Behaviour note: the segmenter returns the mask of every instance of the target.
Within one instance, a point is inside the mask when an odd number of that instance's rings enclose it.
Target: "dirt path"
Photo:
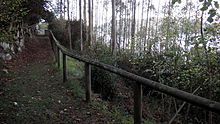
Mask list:
[[[6,63],[7,69],[9,70],[9,74],[0,77],[3,85],[0,96],[0,121],[2,124],[9,123],[25,123],[29,124],[34,123],[83,123],[95,123],[93,124],[102,123],[117,123],[117,121],[110,116],[104,114],[108,113],[101,111],[96,107],[95,102],[88,104],[84,102],[83,90],[81,90],[80,80],[75,77],[69,77],[76,80],[73,80],[64,85],[62,82],[62,75],[61,71],[56,68],[54,62],[53,54],[48,39],[44,37],[37,37],[39,38],[32,39],[26,43],[26,47],[23,52],[19,53],[15,59]]]

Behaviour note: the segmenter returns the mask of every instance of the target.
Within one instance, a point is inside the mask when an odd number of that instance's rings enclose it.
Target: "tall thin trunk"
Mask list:
[[[127,28],[128,24],[127,21],[128,23],[127,19],[128,15],[127,16],[128,12],[127,14],[127,8],[125,8],[125,14],[124,27],[124,36],[123,45],[123,49],[127,48],[126,47],[127,41]]]
[[[84,0],[84,22],[85,28],[85,32],[86,38],[85,36],[85,41],[87,44],[88,38],[87,29],[88,31],[87,26],[87,13],[86,15],[87,11],[86,13],[87,8],[86,10],[87,5],[86,2],[88,1]]]
[[[158,29],[159,18],[160,6],[160,0],[159,0],[158,4],[159,2],[158,6],[158,10],[157,8],[158,13],[157,14],[156,25],[155,29],[156,27],[155,31],[154,38],[158,38],[154,40],[159,40],[158,35],[157,37]],[[158,41],[159,47],[160,45],[160,41]],[[159,52],[159,49],[158,50]]]
[[[148,36],[147,40],[148,46],[148,52],[151,53],[152,43],[150,37],[151,39],[151,30],[153,30],[153,28],[151,28],[151,25],[154,26],[151,24],[152,20],[151,22],[152,18],[152,9],[150,12],[149,18],[148,31],[147,29],[148,34],[147,32]],[[152,5],[151,1],[152,2],[151,0],[149,4]]]
[[[66,12],[66,0],[64,0],[63,3],[63,8],[64,20],[65,18],[66,14],[65,16]]]
[[[104,16],[104,7],[102,7],[102,19],[101,24],[102,24],[101,37],[102,37],[101,41],[102,45],[104,43],[104,39],[105,29]],[[102,6],[104,3],[103,1]]]
[[[93,7],[92,9],[93,0],[88,0],[89,12],[89,33],[88,31],[89,35],[89,45],[92,45],[93,40],[92,42],[93,39],[92,36],[93,32],[92,34],[93,30]]]
[[[132,3],[132,14],[133,16],[131,30],[131,52],[134,52],[135,38],[135,32],[136,18],[136,0],[134,0]]]
[[[146,0],[142,0],[142,4],[141,15],[141,24],[140,29],[141,33],[140,38],[140,45],[139,43],[140,47],[139,45],[140,49],[140,53],[142,50],[142,45],[144,33],[143,27],[143,23],[144,19],[143,20],[144,10],[144,1]]]
[[[112,55],[115,55],[116,53],[116,26],[115,11],[115,0],[112,0],[112,29],[111,33],[112,45]]]
[[[105,19],[105,26],[106,24],[105,31],[106,29],[105,33],[105,37],[106,35],[105,39],[108,43],[107,39],[108,41],[108,36],[107,38],[108,34],[108,18],[107,17],[106,15]],[[105,13],[107,15],[108,11],[107,12],[108,8],[107,10],[107,6],[106,4]]]
[[[145,31],[146,31],[144,39],[144,52],[146,50],[147,38],[148,33],[147,35],[148,24],[149,16],[150,4],[150,0],[148,0],[147,7],[147,12],[146,21],[146,25],[145,29],[146,27]]]
[[[71,31],[71,27],[70,14],[70,5],[69,0],[67,0],[67,7],[68,21],[68,30],[69,42],[70,48],[72,51],[72,42]]]
[[[168,23],[167,21],[168,25],[167,23],[166,36],[165,49],[167,51],[169,46],[170,34],[169,35],[170,31],[170,24],[171,10],[171,0],[169,0],[168,7],[168,15],[167,19]]]
[[[80,24],[80,50],[83,51],[83,41],[82,32],[83,34],[82,29],[82,24],[83,26],[82,21],[82,5],[81,0],[79,0],[79,10]]]
[[[99,18],[98,6],[96,6],[96,4],[94,6],[95,9],[93,9],[94,10],[94,15],[95,17],[93,22],[94,23],[94,27],[95,27],[94,34],[95,34],[95,38],[94,38],[94,41],[96,41],[96,38],[99,37],[98,31],[99,32],[99,29],[98,29],[98,22],[99,22],[99,19],[98,18]],[[98,2],[98,1],[97,1]],[[96,2],[95,3],[96,3]]]
[[[75,3],[75,7],[76,11],[75,9],[76,21],[78,18],[78,0],[74,1],[77,3]]]
[[[119,27],[119,52],[120,50],[121,42],[122,34],[123,29],[122,31],[123,24],[122,11],[123,7],[122,9],[122,6],[120,6],[120,11],[119,9],[120,13],[120,16],[119,14],[120,19],[118,20],[120,20],[119,25],[120,29]],[[120,0],[120,4],[122,4],[122,0]]]
[[[63,0],[60,0],[60,18],[62,18],[62,3],[63,5],[62,1]]]

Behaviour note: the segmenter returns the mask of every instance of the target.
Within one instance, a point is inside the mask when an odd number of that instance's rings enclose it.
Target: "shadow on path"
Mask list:
[[[3,82],[2,90],[0,96],[0,121],[2,124],[9,123],[29,123],[27,124],[36,123],[100,123],[115,123],[111,117],[106,117],[105,113],[100,113],[94,105],[93,103],[89,104],[85,103],[82,97],[78,96],[75,92],[68,88],[75,87],[68,84],[62,84],[62,73],[55,66],[54,59],[52,51],[48,37],[36,37],[26,42],[26,48],[20,53],[12,60],[7,62],[6,66],[9,71],[9,73],[1,78]],[[76,78],[72,83],[74,85],[82,83]]]

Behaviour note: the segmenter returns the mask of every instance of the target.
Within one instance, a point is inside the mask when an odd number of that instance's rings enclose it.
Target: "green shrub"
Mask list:
[[[107,100],[111,100],[115,97],[116,93],[116,82],[117,76],[114,74],[99,68],[95,67],[93,67],[92,70],[92,88],[95,93],[101,93],[103,99]],[[110,49],[105,46],[101,45],[102,44],[97,43],[92,49],[93,56],[101,62],[112,65],[115,65],[116,59],[118,57],[113,57],[111,54],[111,53]]]
[[[93,67],[92,70],[92,88],[95,93],[101,93],[102,98],[106,100],[111,100],[115,97],[116,93],[116,76],[113,74],[102,69],[96,68],[98,67]]]

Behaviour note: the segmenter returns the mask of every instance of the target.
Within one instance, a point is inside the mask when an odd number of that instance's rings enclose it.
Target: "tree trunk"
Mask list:
[[[60,18],[62,18],[62,0],[60,0],[60,8],[59,6],[60,10]]]
[[[115,0],[112,0],[112,29],[111,33],[112,45],[112,55],[115,55],[116,53],[116,26],[115,11]]]
[[[79,0],[79,10],[80,24],[80,51],[83,51],[83,43],[82,32],[83,34],[82,29],[82,7],[81,0]]]
[[[66,0],[64,0],[63,3],[63,11],[64,17],[63,18],[65,19],[66,14],[65,16],[66,12],[66,7],[65,3],[66,5]]]
[[[147,37],[148,33],[147,35],[148,23],[149,14],[150,6],[150,0],[148,0],[147,7],[147,13],[146,22],[145,33],[146,31],[144,38],[144,52],[146,49]]]
[[[70,50],[72,50],[72,42],[71,31],[71,27],[70,14],[70,5],[69,0],[67,0],[67,7],[68,21],[68,32],[69,40]]]
[[[88,33],[89,37],[89,45],[92,45],[93,40],[92,42],[93,38],[92,40],[92,36],[93,32],[92,34],[93,30],[93,13],[92,6],[93,0],[88,0],[89,8],[89,33],[88,31],[89,35]]]
[[[87,26],[87,13],[86,15],[87,11],[86,13],[87,8],[86,10],[87,5],[86,7],[87,3],[86,5],[86,0],[84,0],[84,20],[85,28],[85,32],[86,36],[85,40],[86,44],[88,40],[88,35],[87,32],[88,32],[87,29],[88,31]]]
[[[136,0],[133,0],[132,5],[132,13],[133,17],[132,21],[131,34],[131,52],[134,53],[135,38],[135,31],[136,19],[135,21],[136,17]]]

